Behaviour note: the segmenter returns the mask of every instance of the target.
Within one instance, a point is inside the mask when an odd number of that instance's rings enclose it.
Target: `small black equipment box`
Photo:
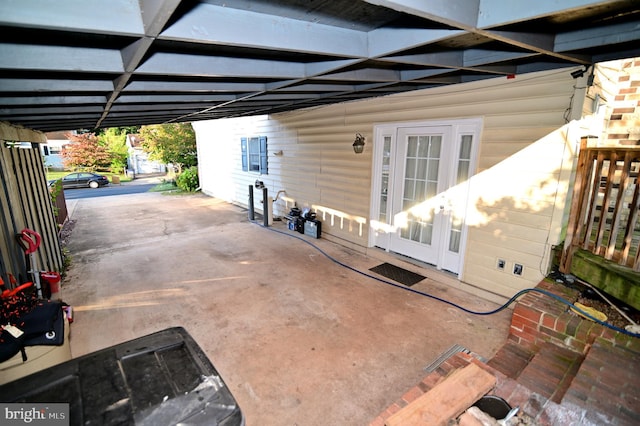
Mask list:
[[[315,238],[320,238],[321,234],[321,222],[317,220],[306,220],[304,223],[304,234]]]

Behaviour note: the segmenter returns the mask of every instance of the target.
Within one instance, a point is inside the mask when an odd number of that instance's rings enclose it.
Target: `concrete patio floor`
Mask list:
[[[308,240],[336,259],[363,272],[385,261],[404,267],[411,266],[382,252],[367,256],[323,239],[315,240],[287,230],[285,224],[276,222],[273,228],[282,231],[284,235],[249,222],[244,209],[201,194],[181,196],[148,193],[134,195],[88,198],[73,202],[71,219],[76,222],[68,244],[73,263],[61,287],[62,299],[73,306],[76,318],[71,327],[71,348],[74,357],[174,326],[183,326],[204,350],[237,400],[248,425],[364,425],[426,375],[423,368],[456,343],[485,358],[491,358],[507,339],[512,311],[508,309],[491,316],[474,316],[429,298],[395,288],[338,265],[291,234]],[[447,274],[425,268],[415,270],[429,278],[411,287],[479,311],[493,310],[497,305],[446,284]]]

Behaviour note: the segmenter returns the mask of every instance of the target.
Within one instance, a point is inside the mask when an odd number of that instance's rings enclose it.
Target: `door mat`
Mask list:
[[[400,283],[406,286],[410,287],[426,278],[426,277],[408,270],[399,267],[388,263],[384,263],[369,269],[371,271],[391,279]]]

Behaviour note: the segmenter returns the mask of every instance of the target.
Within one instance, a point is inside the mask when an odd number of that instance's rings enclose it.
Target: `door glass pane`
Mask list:
[[[427,182],[427,190],[426,197],[427,199],[433,197],[437,195],[437,182]]]
[[[410,208],[421,203],[437,194],[438,180],[438,175],[442,137],[438,136],[407,136],[407,153],[406,157],[404,187],[402,208],[405,212]],[[409,216],[407,227],[400,231],[400,237],[424,244],[431,244],[432,240],[434,214],[432,213],[423,217]]]
[[[418,151],[417,156],[419,157],[423,157],[423,158],[428,156],[429,146],[429,137],[427,136],[420,136],[419,139]]]
[[[415,160],[416,164],[416,169],[417,169],[414,177],[418,178],[419,179],[423,179],[428,178],[427,174],[429,171],[429,177],[431,174],[431,170],[428,170],[428,161],[430,160],[422,159],[418,159],[420,160]]]
[[[408,139],[407,153],[407,157],[416,157],[418,142],[418,138],[415,136],[409,136]]]
[[[385,136],[383,140],[382,165],[381,181],[380,204],[379,215],[378,220],[383,223],[387,223],[387,209],[389,177],[390,168],[391,146],[391,136]]]
[[[459,158],[468,160],[471,158],[472,136],[473,135],[462,135],[461,137],[460,152]]]
[[[417,180],[415,183],[415,198],[420,199],[425,199],[427,198],[426,187],[426,181],[421,180]]]
[[[413,205],[414,197],[414,180],[409,179],[405,179],[404,188],[404,192],[403,196],[404,200],[403,205],[403,209],[405,210]]]
[[[431,143],[430,144],[429,154],[430,158],[440,158],[441,145],[442,141],[442,136],[432,136],[430,139]]]
[[[458,154],[456,184],[462,183],[469,178],[471,163],[471,151],[473,139],[473,135],[462,135],[460,141],[460,149]],[[451,229],[449,235],[449,243],[448,248],[450,252],[459,253],[460,249],[461,236],[463,227],[463,221],[461,217],[452,212],[451,223]]]
[[[423,229],[422,236],[420,242],[424,244],[431,244],[432,239],[433,227],[433,222],[431,221],[428,223],[424,223],[423,225]]]
[[[458,253],[460,249],[461,234],[462,228],[462,219],[454,215],[452,218],[452,224],[450,233],[449,244],[449,251],[453,252]]]
[[[457,168],[457,176],[456,183],[460,183],[466,181],[469,177],[471,155],[472,139],[472,135],[462,135],[460,143],[460,149]]]
[[[439,162],[440,161],[436,159],[434,160],[428,160],[429,164],[428,165],[428,172],[427,179],[431,181],[436,181],[437,183],[438,178]]]
[[[249,154],[249,170],[254,171],[260,171],[260,143],[258,137],[254,137],[249,140],[249,148],[248,146]]]
[[[412,179],[417,177],[416,172],[417,167],[417,163],[416,159],[411,158],[407,158],[406,163],[406,168],[405,177],[408,178]]]

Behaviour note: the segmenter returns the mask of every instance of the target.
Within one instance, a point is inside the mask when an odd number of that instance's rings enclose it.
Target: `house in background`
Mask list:
[[[148,154],[144,151],[142,145],[143,140],[138,134],[128,134],[126,137],[126,143],[128,150],[127,168],[136,174],[161,173],[166,173],[166,165],[148,158]]]
[[[77,134],[77,131],[61,131],[45,133],[47,139],[46,143],[40,145],[40,150],[43,156],[45,167],[46,167],[52,170],[64,170],[64,167],[62,159],[62,153],[63,147],[72,142],[68,139],[67,134]]]
[[[240,205],[247,205],[249,186],[259,179],[267,187],[269,197],[277,199],[273,207],[275,217],[285,215],[292,206],[314,210],[322,222],[322,237],[366,253],[390,253],[417,264],[443,270],[453,285],[498,302],[525,288],[534,287],[549,271],[553,248],[564,240],[569,211],[572,185],[581,138],[603,135],[606,103],[614,101],[617,76],[597,66],[589,70],[570,68],[489,79],[271,115],[194,122],[198,148],[200,184],[204,193]],[[356,154],[352,146],[358,133],[365,138],[364,153]]]

